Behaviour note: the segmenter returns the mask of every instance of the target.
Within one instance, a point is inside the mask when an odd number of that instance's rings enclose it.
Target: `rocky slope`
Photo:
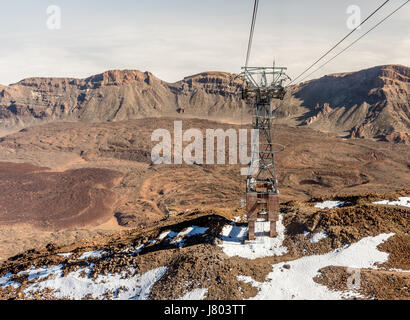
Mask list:
[[[227,73],[211,72],[195,75],[173,84],[164,82],[148,72],[143,72],[132,70],[113,70],[84,79],[56,78],[29,78],[7,87],[0,86],[0,127],[5,128],[22,127],[43,121],[67,120],[74,121],[78,120],[90,122],[113,121],[142,118],[149,116],[184,114],[207,117],[226,115],[227,118],[240,118],[240,109],[245,108],[245,104],[236,93],[239,89],[240,81],[234,79],[234,76]]]
[[[189,300],[229,300],[254,299],[261,300],[400,299],[410,299],[409,253],[408,217],[410,197],[400,197],[400,204],[376,200],[396,197],[408,191],[398,193],[345,196],[341,195],[323,202],[324,198],[316,198],[306,202],[294,201],[282,204],[282,212],[278,225],[278,237],[274,239],[262,238],[252,244],[242,244],[247,232],[246,224],[237,222],[243,213],[224,214],[217,211],[185,211],[172,218],[165,219],[144,229],[127,230],[110,236],[101,236],[64,246],[51,243],[39,250],[29,250],[11,258],[0,265],[0,299],[35,300],[65,299],[76,300],[172,300],[176,299]]]
[[[245,165],[187,165],[151,165],[151,151],[158,142],[151,141],[151,133],[158,128],[167,129],[172,135],[175,117],[159,117],[105,123],[61,122],[28,128],[0,139],[0,166],[4,167],[0,175],[0,226],[0,261],[24,250],[43,246],[50,242],[67,243],[124,228],[139,228],[153,224],[168,216],[172,217],[183,211],[197,209],[227,211],[240,209],[243,204],[245,183],[240,171]],[[275,127],[275,140],[286,147],[285,151],[277,156],[278,179],[282,201],[303,200],[318,196],[344,193],[387,192],[408,188],[410,177],[409,163],[410,149],[405,145],[358,139],[350,141],[329,133],[323,133],[309,128],[295,127],[280,124]],[[250,127],[199,119],[182,119],[182,129],[197,128],[204,134],[207,129],[237,130]],[[31,173],[21,171],[31,163]],[[114,183],[119,172],[123,177],[119,183]],[[98,207],[102,209],[97,217],[92,211]],[[111,203],[112,192],[116,197],[115,203]],[[229,150],[227,142],[225,151],[227,156]],[[90,201],[89,210],[84,210]],[[48,169],[40,172],[39,167]],[[102,200],[95,204],[94,199]],[[184,148],[190,143],[185,141]]]
[[[303,125],[324,131],[336,132],[354,138],[374,138],[387,141],[409,143],[410,139],[410,68],[396,65],[376,67],[358,72],[328,75],[317,80],[309,81],[292,87],[284,103],[279,105],[277,114],[288,121],[292,119],[299,125]]]
[[[188,77],[176,83],[166,83],[150,73],[131,70],[113,70],[84,79],[54,78],[29,78],[9,86],[0,86],[0,132],[9,129],[17,129],[39,123],[62,120],[95,122],[106,121],[116,121],[157,116],[181,115],[232,121],[249,121],[250,110],[240,96],[241,80],[232,74],[220,72],[207,72]],[[397,65],[375,67],[357,72],[331,75],[290,87],[284,101],[276,104],[278,121],[290,125],[307,126],[323,131],[331,131],[350,138],[370,138],[401,143],[410,143],[410,105],[409,101],[410,87],[410,68]]]

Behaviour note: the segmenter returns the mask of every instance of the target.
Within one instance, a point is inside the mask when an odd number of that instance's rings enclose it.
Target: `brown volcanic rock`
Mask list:
[[[278,107],[277,114],[283,118],[297,118],[296,124],[309,126],[319,130],[336,132],[354,138],[375,138],[386,141],[408,143],[408,135],[410,131],[410,68],[397,65],[387,65],[351,73],[329,75],[316,80],[308,81],[290,88],[291,94],[287,96],[285,102]]]
[[[102,223],[110,218],[112,214],[112,207],[115,200],[115,195],[111,190],[121,177],[120,173],[105,169],[90,168],[74,170],[69,170],[65,172],[49,172],[47,168],[34,166],[29,164],[20,164],[0,162],[0,225],[11,225],[23,223],[50,230],[72,227],[80,227]]]
[[[0,86],[0,129],[5,129],[26,127],[32,124],[60,120],[96,122],[101,121],[117,121],[157,116],[170,116],[177,114],[183,110],[185,115],[206,118],[248,121],[250,109],[240,97],[241,80],[235,75],[222,72],[206,72],[191,76],[175,83],[164,82],[150,73],[133,70],[111,70],[85,79],[57,78],[29,78],[9,86]],[[410,130],[409,90],[410,69],[404,66],[389,65],[371,68],[357,72],[331,75],[290,87],[289,93],[283,102],[275,102],[277,121],[292,125],[305,125],[318,130],[334,132],[353,138],[374,138],[391,142],[407,143]]]
[[[221,116],[239,119],[246,106],[237,93],[240,86],[240,80],[235,80],[234,75],[218,72],[202,73],[175,83],[167,83],[157,78],[149,72],[142,72],[134,70],[112,70],[84,79],[58,78],[29,78],[7,87],[0,87],[0,127],[5,128],[23,127],[36,123],[46,122],[58,120],[83,121],[93,122],[98,121],[116,121],[141,118],[151,116],[176,115],[182,107],[187,115],[203,116]]]
[[[386,139],[384,140],[390,142],[399,143],[410,144],[410,136],[408,133],[404,132],[393,132],[393,133],[380,137]]]
[[[126,176],[116,191],[122,198],[123,204],[115,208],[118,217],[122,220],[131,220],[145,224],[144,219],[159,220],[168,212],[195,208],[230,208],[238,206],[244,193],[244,177],[240,175],[240,169],[247,165],[169,165],[151,166],[151,150],[158,142],[151,142],[151,133],[160,127],[173,133],[174,118],[165,118],[149,118],[108,123],[53,123],[31,128],[2,138],[0,142],[0,150],[8,150],[7,159],[19,159],[28,154],[34,160],[36,154],[51,154],[57,159],[57,153],[69,153],[83,159],[83,163],[79,162],[75,167],[99,167],[110,168],[123,172]],[[284,152],[277,156],[278,177],[282,195],[285,199],[305,198],[321,194],[332,193],[373,192],[380,191],[387,192],[393,189],[402,189],[406,187],[410,178],[408,171],[409,148],[404,145],[395,145],[384,142],[364,140],[346,140],[331,134],[325,134],[309,128],[295,127],[278,124],[274,131],[275,141],[287,146]],[[183,119],[183,130],[197,128],[205,134],[205,129],[240,129],[242,126],[197,119]],[[43,166],[52,166],[49,162],[37,162]],[[69,166],[63,169],[73,168]]]
[[[104,232],[119,229],[118,223],[126,227],[147,227],[169,217],[177,217],[178,213],[199,208],[204,211],[210,209],[230,213],[232,217],[241,215],[241,200],[245,193],[244,177],[239,174],[243,165],[151,165],[151,151],[156,142],[151,142],[151,133],[159,127],[173,132],[173,122],[176,118],[165,117],[140,119],[105,123],[64,122],[52,123],[28,128],[0,139],[0,162],[29,162],[38,166],[7,165],[3,171],[0,183],[0,205],[9,211],[1,210],[6,216],[0,216],[0,227],[0,260],[25,249],[46,245],[50,242],[67,243],[99,233],[102,227],[98,226],[71,230],[64,229],[52,234],[40,232],[33,225],[51,229],[66,222],[62,217],[66,213],[69,221],[81,226],[83,217],[90,225],[101,223],[110,218]],[[278,177],[282,201],[307,199],[313,196],[327,195],[327,199],[332,199],[334,194],[346,193],[389,192],[408,188],[410,151],[408,146],[368,140],[348,140],[308,128],[280,125],[275,127],[275,141],[287,146],[284,152],[277,156]],[[116,202],[107,209],[102,208],[99,215],[74,215],[87,206],[87,193],[91,199],[101,191],[115,194]],[[238,129],[242,126],[199,119],[184,118],[183,129],[197,128],[205,133],[206,129]],[[110,181],[112,169],[121,173],[124,177],[115,187],[103,186]],[[15,215],[25,224],[24,228],[12,223]],[[111,198],[101,198],[102,207]]]
[[[36,299],[55,299],[56,290],[36,290],[31,284],[36,284],[43,289],[49,287],[53,277],[45,278],[43,274],[31,274],[29,279],[25,273],[30,267],[39,268],[61,266],[63,277],[90,265],[90,269],[79,274],[86,282],[102,275],[120,275],[125,280],[134,274],[132,269],[141,274],[159,267],[167,267],[166,273],[153,285],[149,299],[177,299],[197,288],[207,288],[205,299],[209,300],[232,299],[245,299],[253,297],[258,293],[258,288],[237,276],[248,276],[258,282],[264,282],[271,271],[274,264],[286,276],[292,260],[314,255],[322,255],[356,242],[370,235],[375,236],[381,233],[393,233],[397,234],[377,247],[380,251],[389,253],[388,262],[370,269],[361,269],[361,284],[354,291],[361,293],[365,299],[404,299],[409,298],[410,277],[408,273],[390,268],[399,268],[405,271],[409,270],[409,237],[406,233],[408,229],[407,209],[371,204],[376,199],[387,199],[398,194],[365,194],[347,197],[340,195],[336,199],[353,201],[343,208],[326,210],[314,208],[312,203],[320,200],[312,198],[310,202],[292,201],[282,205],[284,226],[287,230],[283,244],[289,251],[281,256],[265,257],[253,260],[240,257],[228,257],[218,245],[222,242],[220,236],[223,226],[231,223],[233,217],[222,212],[213,210],[205,211],[196,210],[181,212],[177,216],[153,224],[144,229],[125,230],[111,235],[95,237],[63,246],[50,244],[34,250],[20,251],[18,255],[12,257],[0,265],[0,276],[10,277],[17,285],[0,288],[0,300],[9,299],[31,299],[29,292],[33,292]],[[346,268],[329,265],[321,269],[313,280],[333,290],[345,291],[351,275]],[[183,238],[183,247],[178,243],[172,243],[170,238],[158,238],[164,232],[172,232],[176,234],[193,225],[207,228],[206,234]],[[329,236],[318,243],[311,242],[311,235],[304,235],[305,230],[315,232],[324,231]],[[84,260],[79,258],[82,254],[92,250],[100,250],[104,252],[102,257],[92,257]],[[115,293],[107,291],[103,298],[112,299]],[[71,257],[64,257],[57,253],[71,253]],[[319,222],[312,226],[311,220]],[[101,283],[99,278],[95,283]]]

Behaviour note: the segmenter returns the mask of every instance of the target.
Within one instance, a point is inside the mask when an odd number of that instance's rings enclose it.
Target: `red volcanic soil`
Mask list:
[[[4,162],[0,162],[0,225],[28,223],[40,228],[44,228],[52,230],[71,227],[79,227],[101,223],[109,219],[112,215],[112,207],[116,199],[115,193],[111,190],[122,176],[119,172],[106,169],[89,168],[70,170],[63,172],[49,172],[48,168],[40,167],[29,164],[20,164]]]

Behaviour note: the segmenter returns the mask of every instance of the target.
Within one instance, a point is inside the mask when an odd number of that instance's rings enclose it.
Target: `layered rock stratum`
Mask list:
[[[334,74],[310,81],[291,87],[284,103],[280,104],[277,114],[280,118],[285,119],[289,122],[293,120],[298,125],[305,125],[315,129],[343,134],[352,138],[374,138],[385,141],[409,143],[410,123],[410,68],[397,65],[386,65],[351,73]]]
[[[8,86],[0,86],[0,127],[2,131],[19,129],[39,123],[57,121],[73,121],[96,122],[116,121],[183,114],[189,116],[239,122],[245,122],[250,120],[251,109],[240,96],[241,80],[237,75],[223,72],[206,72],[191,76],[175,83],[170,83],[160,80],[151,73],[132,70],[112,70],[85,79],[63,78],[29,78]],[[334,132],[346,137],[355,138],[369,138],[400,143],[410,143],[410,68],[398,65],[386,65],[363,70],[358,72],[334,74],[289,87],[284,101],[275,103],[277,121],[296,126],[307,126],[317,130]]]

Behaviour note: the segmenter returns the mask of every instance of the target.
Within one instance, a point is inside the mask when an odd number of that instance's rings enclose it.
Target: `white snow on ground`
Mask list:
[[[136,254],[140,253],[145,246],[145,244],[143,244],[139,246],[133,251],[132,255],[133,253],[133,255]]]
[[[249,259],[255,259],[270,256],[280,256],[287,253],[287,248],[282,245],[285,237],[285,228],[282,222],[282,217],[280,214],[277,224],[277,228],[278,236],[274,238],[264,237],[258,238],[254,241],[243,244],[242,243],[247,237],[248,227],[238,226],[234,223],[224,226],[220,237],[223,242],[220,246],[223,249],[224,253],[231,257],[233,256],[237,256]]]
[[[177,300],[203,300],[208,291],[208,289],[204,288],[197,288],[199,289],[195,289],[187,293],[182,297]]]
[[[131,248],[127,248],[123,250],[120,250],[121,253],[126,253],[131,255],[132,256],[136,255],[136,254],[140,253],[145,246],[145,244],[142,244],[137,247]]]
[[[170,241],[170,243],[183,247],[185,246],[185,239],[193,236],[200,235],[204,234],[209,228],[194,226],[192,226],[185,229],[178,233],[171,230],[167,230],[163,232],[154,240],[152,239],[143,244],[138,247],[133,251],[126,249],[121,252],[130,253],[134,255],[140,253],[147,245],[151,244],[155,244],[164,240]],[[104,254],[105,252],[101,253]]]
[[[221,237],[222,240],[241,243],[242,241],[246,239],[248,232],[248,227],[244,226],[238,226],[234,223],[232,223],[224,226],[222,230]]]
[[[410,273],[410,270],[406,270],[394,268],[390,268],[392,269],[389,269],[389,271],[394,271],[404,273]]]
[[[71,253],[59,253],[56,255],[61,256],[67,258],[68,258],[73,254]]]
[[[396,201],[392,201],[386,200],[375,202],[372,203],[374,204],[388,205],[397,206],[401,206],[410,207],[410,197],[401,197]]]
[[[170,230],[164,232],[159,235],[158,240],[162,241],[163,240],[167,238],[173,238],[178,234]]]
[[[19,285],[17,282],[12,281],[12,274],[10,273],[8,273],[1,277],[0,278],[0,288],[5,288],[9,286],[11,286],[18,289]]]
[[[204,227],[192,226],[185,229],[180,232],[175,236],[175,232],[170,231],[172,232],[167,236],[171,239],[173,238],[173,239],[170,244],[177,244],[181,247],[185,246],[184,239],[185,238],[203,234],[210,228]]]
[[[5,274],[4,276],[0,277],[0,287],[3,286],[10,281],[11,274],[9,273]]]
[[[101,258],[104,254],[108,253],[107,252],[100,250],[96,251],[92,251],[83,253],[78,259],[79,260],[83,260],[93,258]]]
[[[329,209],[338,208],[344,205],[346,203],[342,201],[325,201],[321,203],[317,203],[315,206],[315,208],[324,209]]]
[[[316,243],[321,242],[319,241],[328,237],[328,235],[327,235],[325,230],[321,230],[323,231],[314,234],[310,240],[311,243]]]
[[[31,281],[37,279],[37,280],[41,280],[47,278],[50,274],[54,274],[58,272],[61,272],[62,269],[62,265],[58,265],[56,266],[49,267],[37,268],[37,269],[33,267],[25,271],[20,272],[16,275],[19,276],[24,275],[28,275],[28,281]]]
[[[329,290],[326,286],[321,285],[314,282],[313,278],[319,275],[319,269],[329,266],[338,266],[354,268],[375,268],[374,264],[386,262],[388,258],[388,254],[377,250],[377,246],[393,236],[395,234],[382,234],[375,237],[367,237],[354,244],[336,250],[324,255],[307,256],[293,261],[280,263],[273,265],[273,270],[267,277],[267,281],[263,283],[256,282],[252,278],[243,276],[238,277],[239,280],[250,283],[259,289],[258,295],[251,299],[262,300],[296,299],[298,300],[305,299],[309,300],[318,299],[326,299],[331,300],[346,297],[359,297],[359,294],[354,292],[341,292]],[[290,269],[282,268],[286,264],[290,265]]]
[[[57,299],[65,298],[79,300],[91,297],[95,299],[106,299],[105,293],[111,293],[111,299],[118,300],[147,300],[153,286],[167,271],[167,267],[161,267],[147,272],[141,275],[138,274],[128,277],[126,272],[119,274],[100,275],[95,280],[87,277],[81,277],[82,273],[88,274],[93,266],[93,263],[89,266],[68,274],[64,277],[61,265],[47,268],[31,269],[18,274],[29,273],[29,280],[38,280],[33,284],[29,285],[24,291],[28,297],[32,293],[39,292],[45,289],[50,289],[53,297]],[[10,274],[0,278],[0,287],[4,287],[10,284],[13,285]],[[130,268],[129,273],[132,274],[136,271]]]

